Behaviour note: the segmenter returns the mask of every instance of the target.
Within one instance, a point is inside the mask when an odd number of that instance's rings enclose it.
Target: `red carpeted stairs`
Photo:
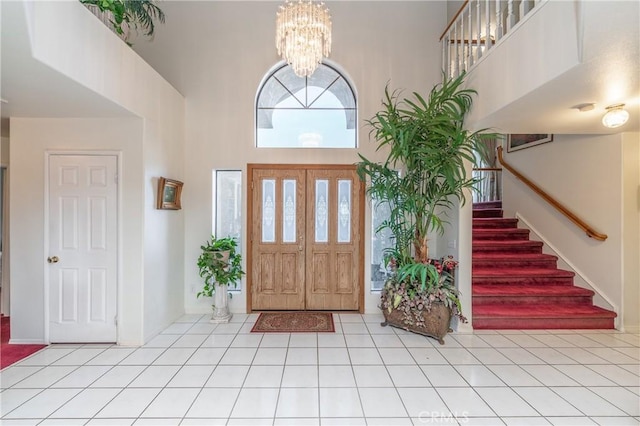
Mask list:
[[[473,203],[473,241],[472,306],[473,328],[478,329],[613,329],[616,313],[594,306],[592,302],[593,291],[574,286],[573,281],[574,273],[556,268],[557,257],[542,253],[542,242],[529,240],[529,231],[517,228],[517,219],[503,217],[501,202]]]

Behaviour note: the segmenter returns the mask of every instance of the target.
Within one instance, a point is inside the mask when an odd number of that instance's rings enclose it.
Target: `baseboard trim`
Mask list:
[[[8,343],[10,344],[25,345],[48,345],[48,343],[41,339],[11,339],[11,337]]]

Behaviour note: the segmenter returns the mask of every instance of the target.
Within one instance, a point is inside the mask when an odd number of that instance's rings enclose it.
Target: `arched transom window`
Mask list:
[[[310,77],[297,77],[288,64],[278,68],[267,77],[259,90],[256,103],[256,146],[262,148],[356,148],[356,133],[357,113],[355,96],[350,84],[337,70],[326,64],[321,64]]]

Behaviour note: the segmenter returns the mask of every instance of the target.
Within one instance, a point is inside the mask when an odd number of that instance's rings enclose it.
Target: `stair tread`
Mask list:
[[[558,260],[557,256],[547,254],[539,253],[491,253],[480,252],[472,254],[472,260],[480,260],[487,261],[485,260],[506,261],[514,261],[541,260]]]
[[[511,232],[522,233],[527,233],[530,231],[529,230],[521,228],[513,227],[504,227],[502,228],[477,228],[473,229],[473,232],[484,233],[507,233]]]
[[[473,243],[474,246],[481,246],[485,245],[494,246],[503,246],[507,247],[511,245],[526,246],[541,246],[544,244],[540,241],[522,240],[474,240]]]
[[[570,278],[575,276],[574,272],[553,268],[543,268],[528,267],[524,268],[472,268],[472,278],[481,277],[537,277],[535,278],[544,277],[565,277]]]
[[[484,202],[474,202],[472,205],[473,209],[477,209],[494,208],[497,206],[502,206],[502,201],[486,201]]]
[[[580,287],[559,285],[514,285],[474,284],[472,290],[473,296],[536,296],[593,296],[595,293],[591,290]]]
[[[527,306],[517,305],[510,306],[497,304],[496,305],[486,304],[472,307],[474,319],[495,318],[555,318],[580,317],[589,318],[593,317],[606,318],[614,318],[618,315],[616,313],[593,305],[575,305],[559,304]]]

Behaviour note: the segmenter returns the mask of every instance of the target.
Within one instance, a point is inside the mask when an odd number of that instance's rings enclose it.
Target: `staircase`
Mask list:
[[[574,286],[573,281],[575,273],[557,268],[557,257],[542,253],[542,242],[529,240],[529,231],[517,228],[517,218],[503,218],[502,204],[498,202],[475,203],[473,207],[472,308],[473,328],[478,329],[613,329],[616,313],[594,306],[592,300],[594,291]]]

